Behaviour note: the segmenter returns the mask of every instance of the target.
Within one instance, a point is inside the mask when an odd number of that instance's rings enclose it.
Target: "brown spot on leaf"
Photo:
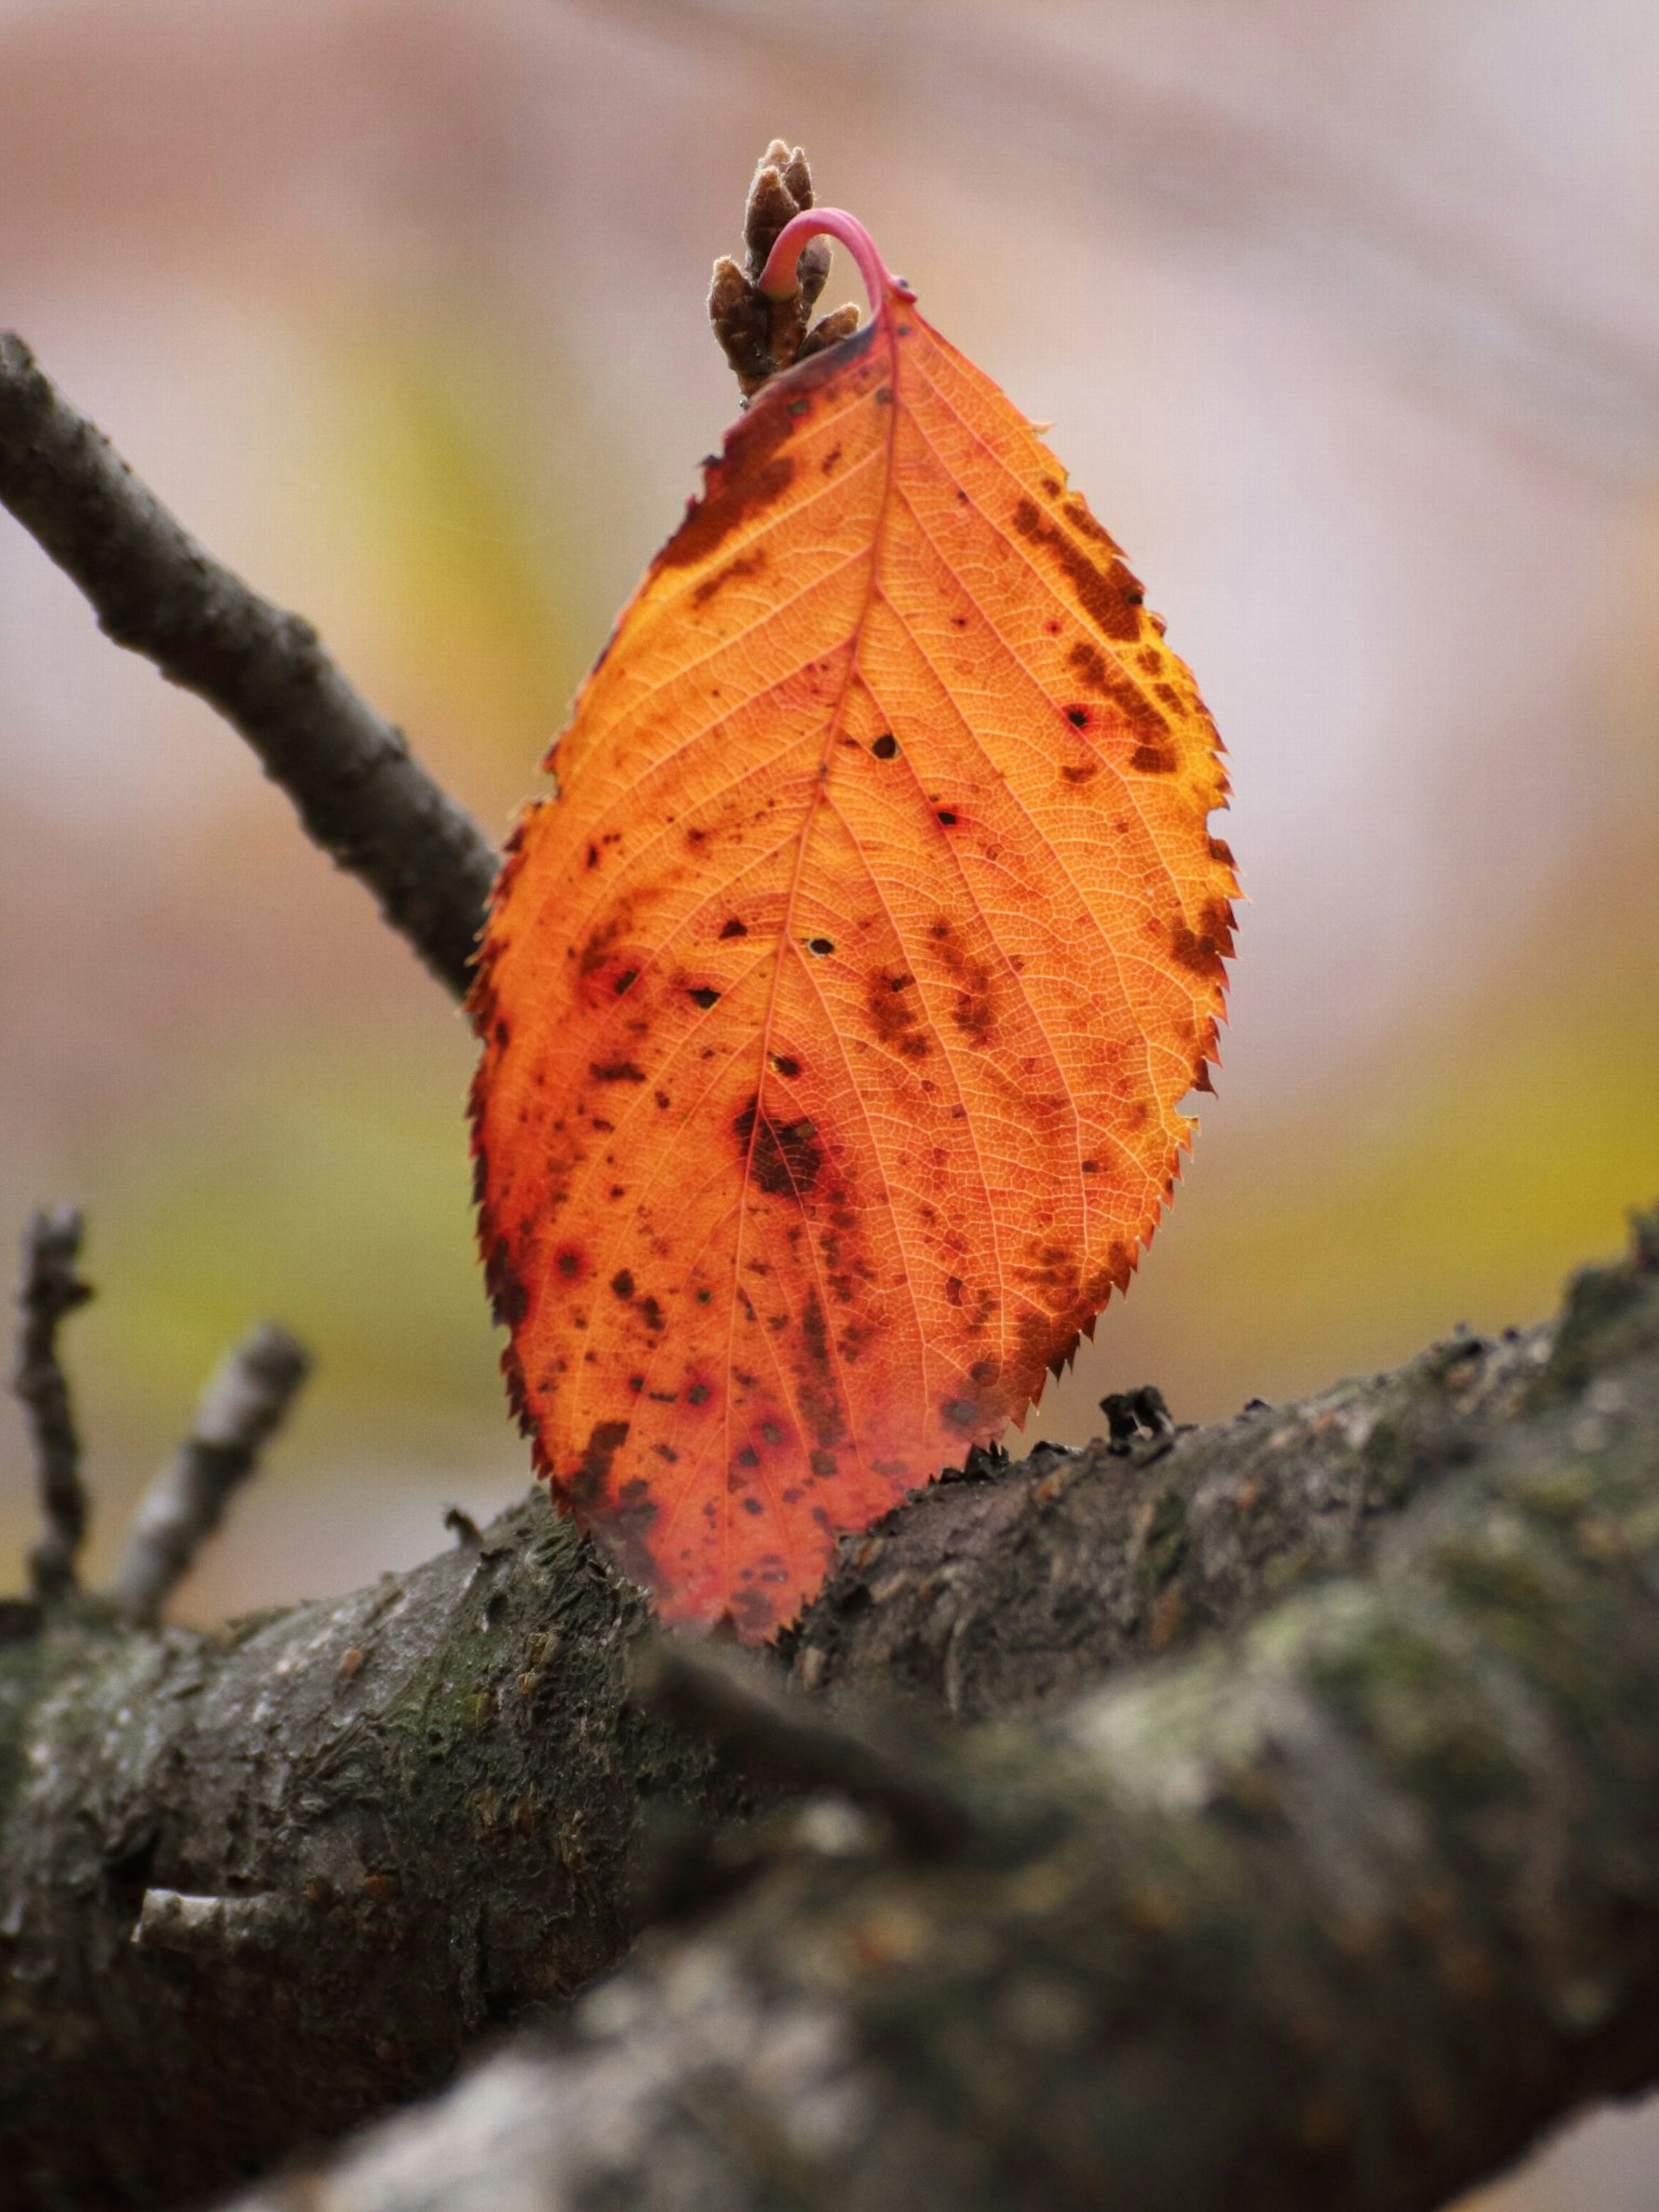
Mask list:
[[[732,1125],[742,1158],[754,1183],[768,1194],[803,1200],[812,1189],[823,1164],[823,1153],[815,1140],[816,1130],[809,1119],[775,1123],[755,1096],[735,1119]]]
[[[700,607],[705,605],[732,581],[757,574],[767,565],[764,549],[757,548],[736,558],[697,584],[692,595],[694,604]]]
[[[580,1514],[597,1508],[604,1498],[614,1457],[629,1434],[630,1423],[622,1420],[606,1420],[596,1424],[591,1432],[582,1458],[564,1486],[571,1504]]]
[[[1020,500],[1011,520],[1015,532],[1031,544],[1048,550],[1073,586],[1084,610],[1107,636],[1127,641],[1137,638],[1140,630],[1139,608],[1144,596],[1138,580],[1115,556],[1107,568],[1099,568],[1061,527],[1045,520],[1039,507],[1030,499]]]

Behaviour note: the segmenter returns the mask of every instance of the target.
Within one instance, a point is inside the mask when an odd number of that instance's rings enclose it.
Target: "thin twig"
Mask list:
[[[112,640],[150,659],[169,680],[200,696],[240,732],[295,805],[309,836],[370,889],[387,918],[453,993],[461,996],[498,860],[481,830],[413,758],[402,735],[360,698],[325,653],[310,624],[262,599],[202,549],[113,451],[100,432],[58,392],[20,337],[0,332],[0,500],[82,590]]]
[[[150,1622],[189,1569],[202,1542],[218,1527],[231,1493],[252,1473],[262,1447],[281,1424],[312,1365],[307,1352],[287,1330],[262,1322],[227,1357],[203,1394],[192,1429],[173,1462],[158,1476],[135,1516],[125,1553],[109,1593],[118,1607],[133,1620]]]
[[[18,1300],[22,1316],[13,1388],[27,1410],[34,1449],[46,1533],[29,1554],[30,1586],[36,1598],[46,1603],[71,1594],[77,1587],[76,1562],[89,1512],[81,1473],[81,1450],[68,1385],[58,1356],[56,1336],[62,1319],[92,1297],[92,1288],[76,1273],[84,1226],[78,1209],[37,1210],[25,1234],[23,1276]]]

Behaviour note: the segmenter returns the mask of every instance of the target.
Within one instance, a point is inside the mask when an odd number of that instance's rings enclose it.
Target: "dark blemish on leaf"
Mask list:
[[[946,1402],[942,1409],[945,1420],[959,1429],[968,1430],[975,1426],[979,1418],[979,1410],[973,1400],[956,1399]]]
[[[813,1449],[809,1455],[809,1463],[813,1474],[822,1480],[833,1480],[838,1471],[838,1462],[835,1453],[820,1447]]]
[[[709,987],[699,987],[690,990],[689,995],[696,1005],[705,1011],[717,1003],[721,994],[718,990]]]
[[[680,1455],[673,1448],[665,1443],[659,1443],[653,1446],[653,1449],[657,1455],[671,1464],[677,1464]]]
[[[654,1094],[655,1103],[659,1109],[666,1110],[672,1103],[669,1095],[659,1089]]]
[[[635,1284],[630,1272],[625,1268],[621,1270],[611,1279],[611,1288],[618,1297],[624,1300],[631,1299],[634,1294]]]
[[[968,503],[969,496],[965,489],[958,487],[956,492],[956,497],[959,503]]]
[[[957,820],[957,816],[954,811],[948,810],[937,810],[937,819],[944,826],[954,826]]]
[[[916,1060],[927,1056],[928,1040],[921,1030],[921,1016],[915,1003],[903,995],[915,979],[908,971],[889,975],[878,970],[870,980],[865,1002],[878,1040],[899,1051],[903,1056]]]
[[[963,1291],[963,1279],[953,1274],[946,1278],[945,1285],[945,1294],[948,1303],[958,1306],[962,1304]]]
[[[636,1395],[643,1392],[645,1378],[642,1374],[635,1374],[629,1376],[629,1384],[631,1392]]]
[[[699,1381],[690,1387],[686,1394],[688,1403],[697,1407],[706,1402],[711,1395],[709,1386]]]
[[[1234,857],[1231,848],[1225,840],[1212,836],[1206,840],[1211,858],[1229,868],[1235,866]]]
[[[590,870],[598,866],[599,857],[599,848],[591,842],[587,847],[586,858],[586,866]]]
[[[654,1333],[660,1331],[663,1326],[664,1317],[659,1304],[653,1296],[648,1296],[641,1302],[640,1312],[648,1329]]]
[[[871,750],[875,757],[884,760],[890,760],[896,755],[898,749],[896,738],[891,732],[880,734],[872,743]]]
[[[775,1072],[786,1080],[792,1080],[800,1073],[801,1063],[791,1055],[774,1054],[771,1057],[771,1064]]]
[[[742,1500],[742,1508],[747,1513],[752,1516],[759,1516],[765,1510],[763,1500],[750,1494]]]
[[[1063,511],[1079,534],[1094,541],[1115,556],[1120,550],[1115,540],[1093,515],[1081,496],[1074,495],[1065,502]]]
[[[617,996],[625,995],[638,978],[637,969],[629,969],[620,974],[613,988]]]
[[[1086,1158],[1080,1163],[1081,1172],[1085,1174],[1096,1174],[1098,1170],[1098,1162],[1092,1158]]]
[[[792,434],[793,424],[785,409],[757,409],[741,421],[727,438],[726,453],[708,468],[706,494],[690,501],[682,526],[659,556],[659,567],[694,566],[711,556],[738,526],[775,505],[787,489],[796,471],[793,458],[778,450]]]
[[[1168,754],[1164,767],[1172,769],[1176,763],[1165,720],[1146,697],[1138,686],[1120,670],[1110,666],[1096,647],[1081,641],[1073,647],[1068,659],[1086,683],[1111,703],[1142,749]]]
[[[625,1575],[639,1583],[649,1583],[655,1565],[647,1540],[659,1510],[651,1497],[648,1484],[637,1477],[622,1486],[606,1523],[605,1540],[607,1547]],[[678,1457],[671,1446],[657,1447],[671,1465]]]
[[[798,398],[790,402],[787,412],[793,417],[798,419],[811,411],[810,401],[804,398]]]
[[[712,575],[704,579],[696,586],[692,596],[694,605],[703,606],[729,582],[756,574],[766,565],[766,555],[763,549],[758,548],[738,557]]]
[[[746,927],[739,918],[732,917],[725,923],[719,933],[720,939],[734,939],[744,936],[748,933]]]
[[[506,1239],[499,1235],[492,1241],[486,1260],[486,1284],[495,1322],[515,1331],[522,1322],[527,1309],[527,1294],[514,1270]]]
[[[1144,596],[1138,580],[1115,556],[1108,570],[1098,568],[1058,525],[1047,522],[1034,501],[1024,499],[1018,503],[1012,518],[1013,530],[1030,543],[1048,548],[1073,586],[1084,609],[1103,633],[1115,639],[1133,640],[1139,635],[1139,607]]]
[[[1143,743],[1137,745],[1131,756],[1130,765],[1142,773],[1164,775],[1171,773],[1178,763],[1172,748],[1150,745]]]
[[[561,1277],[567,1280],[574,1280],[583,1273],[583,1256],[579,1249],[567,1245],[557,1252],[556,1261],[556,1269]]]
[[[832,955],[836,948],[833,941],[823,937],[816,937],[807,941],[807,950],[817,957],[822,957]]]
[[[754,1469],[759,1466],[759,1456],[752,1446],[744,1445],[735,1455],[736,1464],[746,1469]]]
[[[571,1504],[579,1510],[591,1509],[602,1502],[614,1456],[629,1434],[630,1423],[614,1419],[599,1422],[592,1428],[582,1458],[566,1486]]]
[[[1065,780],[1075,785],[1084,783],[1096,776],[1099,770],[1099,763],[1091,762],[1075,765],[1068,764],[1062,767],[1061,774]]]
[[[785,1123],[774,1123],[760,1107],[758,1097],[752,1097],[732,1125],[753,1182],[767,1194],[802,1199],[812,1189],[823,1164],[823,1153],[815,1140],[816,1130],[810,1120],[801,1119]]]
[[[696,1295],[696,1302],[700,1305],[708,1305],[712,1300],[712,1291],[706,1287],[697,1289]]]
[[[842,449],[838,444],[827,454],[820,464],[821,473],[828,475],[842,459]]]
[[[624,1082],[643,1084],[647,1079],[644,1072],[630,1060],[620,1060],[605,1063],[590,1063],[589,1074],[596,1080],[605,1083]]]
[[[892,404],[893,394],[890,386],[884,385],[878,388],[874,396],[876,403],[879,407]]]
[[[763,1441],[770,1447],[775,1447],[783,1441],[782,1431],[776,1424],[769,1420],[762,1425]]]
[[[1074,706],[1066,709],[1067,718],[1073,726],[1079,729],[1086,727],[1090,720],[1088,708],[1079,706]]]

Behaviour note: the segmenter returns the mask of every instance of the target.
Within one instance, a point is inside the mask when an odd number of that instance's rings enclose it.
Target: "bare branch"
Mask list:
[[[119,1611],[137,1622],[155,1620],[171,1592],[187,1574],[201,1543],[218,1528],[231,1493],[253,1473],[262,1447],[279,1426],[311,1369],[310,1355],[290,1334],[272,1323],[260,1323],[226,1358],[210,1381],[198,1407],[192,1429],[173,1464],[159,1475],[139,1509],[110,1595]]]
[[[1628,1264],[1582,1279],[1522,1415],[1481,1426],[1467,1463],[1384,1536],[1368,1574],[1300,1590],[1227,1640],[1082,1693],[1042,1726],[963,1731],[951,1771],[967,1798],[1024,1838],[1012,1852],[929,1862],[829,1829],[815,1850],[810,1829],[688,1931],[654,1933],[613,1980],[582,2000],[559,2042],[501,2054],[445,2098],[241,2200],[242,2212],[420,2212],[486,2203],[630,2212],[1208,2212],[1224,2202],[1258,2212],[1428,2212],[1515,2155],[1581,2100],[1632,2092],[1659,2073],[1659,1756],[1650,1718],[1659,1692],[1659,1522],[1653,1496],[1659,1421],[1659,1290],[1650,1225]]]
[[[92,1297],[92,1288],[76,1273],[84,1225],[78,1209],[36,1212],[24,1236],[24,1274],[17,1301],[22,1316],[13,1388],[27,1409],[37,1464],[40,1495],[47,1531],[29,1554],[30,1584],[38,1600],[51,1602],[77,1589],[76,1559],[85,1534],[88,1508],[81,1473],[81,1449],[67,1382],[58,1354],[57,1336],[61,1320]]]
[[[536,2013],[614,1966],[645,1917],[711,1925],[719,1901],[836,1844],[824,1804],[752,1825],[785,1785],[887,1802],[875,1820],[847,1808],[839,1827],[951,1885],[999,1858],[1025,1831],[940,1741],[950,1717],[995,1724],[959,1735],[963,1750],[1073,1701],[1128,1662],[1237,1629],[1294,1590],[1361,1569],[1404,1513],[1482,1458],[1517,1449],[1540,1391],[1608,1392],[1613,1357],[1606,1277],[1590,1277],[1558,1331],[1443,1346],[1395,1373],[1200,1430],[1139,1437],[1127,1454],[1039,1446],[1023,1464],[983,1455],[847,1544],[842,1565],[782,1653],[799,1694],[781,1701],[795,1729],[759,1743],[752,1706],[725,1729],[706,1708],[691,1730],[629,1695],[629,1653],[647,1626],[647,1603],[536,1497],[422,1567],[350,1595],[203,1633],[131,1634],[93,1607],[40,1620],[0,1609],[0,2169],[20,2207],[200,2202],[246,2172],[445,2081],[481,2029]],[[970,1810],[965,1850],[918,1852],[891,1793],[907,1779]],[[882,1721],[878,1748],[898,1754],[859,1771],[876,1697],[908,1707]],[[1636,1430],[1659,1438],[1659,1404]]]
[[[101,434],[53,387],[20,337],[0,332],[0,500],[82,590],[112,641],[151,659],[168,680],[202,696],[240,732],[296,807],[309,836],[372,890],[386,918],[454,994],[463,995],[497,859],[483,831],[413,758],[404,738],[359,696],[327,655],[308,623],[270,604],[204,551],[125,464]]]

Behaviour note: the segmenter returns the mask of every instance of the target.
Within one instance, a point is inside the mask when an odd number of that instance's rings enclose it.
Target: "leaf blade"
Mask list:
[[[1213,1055],[1235,881],[1206,817],[1226,796],[1212,724],[1115,546],[1012,405],[890,288],[866,329],[772,384],[734,431],[589,679],[556,755],[562,795],[526,816],[496,897],[474,1004],[486,1045],[475,1097],[483,1231],[514,1396],[558,1495],[676,1618],[732,1618],[754,1640],[787,1620],[828,1568],[836,1540],[1019,1415],[1132,1268],[1166,1200],[1190,1129],[1177,1107]]]

